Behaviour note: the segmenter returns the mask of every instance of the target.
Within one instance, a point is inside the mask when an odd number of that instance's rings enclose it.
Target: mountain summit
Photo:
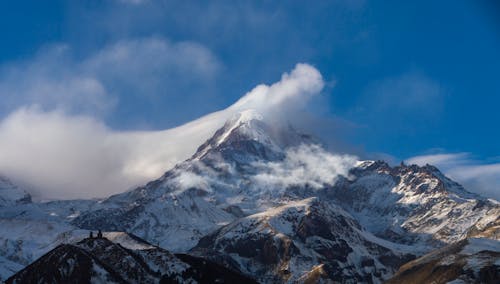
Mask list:
[[[285,127],[281,126],[282,122],[274,121],[271,124],[265,121],[263,116],[255,110],[247,110],[237,114],[227,121],[222,128],[216,131],[214,135],[199,147],[193,158],[196,159],[202,159],[207,156],[210,152],[219,154],[226,158],[242,163],[247,163],[261,159],[272,161],[283,157],[283,150],[292,146],[297,146],[303,143],[312,143],[311,137],[307,135],[302,135],[290,126]]]

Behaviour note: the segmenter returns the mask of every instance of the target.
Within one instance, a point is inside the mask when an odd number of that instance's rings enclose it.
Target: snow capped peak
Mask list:
[[[229,136],[237,129],[243,129],[247,131],[240,131],[255,139],[259,136],[257,132],[251,130],[255,128],[252,124],[253,121],[259,122],[263,122],[263,116],[255,110],[249,109],[238,113],[226,122],[223,128],[221,128],[225,130],[223,134],[218,137],[217,145],[219,145],[226,141]],[[251,136],[256,136],[252,137]]]
[[[6,198],[8,206],[0,209],[0,227],[10,228],[0,233],[0,268],[4,257],[16,265],[24,265],[56,245],[88,230],[102,229],[108,242],[91,240],[88,244],[101,243],[126,254],[122,247],[140,254],[158,256],[154,271],[164,262],[160,248],[166,248],[174,252],[194,252],[256,277],[262,277],[262,282],[291,282],[302,279],[313,279],[319,266],[325,279],[350,279],[354,282],[378,282],[387,279],[403,262],[449,243],[457,242],[469,237],[485,237],[498,240],[500,204],[473,195],[432,166],[404,165],[392,166],[383,161],[359,161],[357,157],[328,152],[309,136],[301,134],[290,126],[264,116],[250,108],[234,115],[204,143],[192,157],[168,171],[160,178],[134,190],[116,195],[102,201],[71,201],[19,204],[25,194],[6,179],[0,178],[0,208]],[[97,251],[85,242],[78,247],[86,252]],[[18,252],[18,240],[23,240],[24,251]],[[2,275],[9,275],[16,270],[10,269]]]
[[[263,115],[256,110],[254,109],[249,109],[240,112],[234,116],[233,117],[230,121],[236,119],[237,124],[246,123],[253,120],[257,120],[261,121],[264,119]]]
[[[238,113],[226,122],[223,127],[216,131],[214,135],[199,147],[193,158],[200,159],[207,157],[209,153],[218,154],[225,156],[239,159],[244,156],[251,160],[260,159],[273,160],[283,156],[284,149],[291,146],[297,146],[301,144],[309,144],[313,141],[310,136],[300,134],[290,126],[284,126],[283,124],[273,120],[268,122],[257,110],[249,109]]]

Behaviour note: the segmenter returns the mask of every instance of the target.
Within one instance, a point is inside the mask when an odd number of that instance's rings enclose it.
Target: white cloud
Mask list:
[[[45,111],[35,107],[23,107],[12,113],[0,123],[0,172],[17,180],[21,180],[38,188],[43,198],[61,198],[100,197],[119,192],[158,177],[165,171],[194,153],[197,147],[212,135],[229,118],[237,112],[251,108],[256,109],[266,116],[287,115],[286,108],[299,108],[312,96],[320,92],[323,86],[321,74],[313,67],[306,64],[298,64],[291,73],[283,75],[280,81],[269,86],[262,84],[246,94],[236,103],[226,109],[207,115],[178,127],[162,131],[115,131],[107,127],[103,122],[85,115],[72,115],[62,110]]]
[[[200,84],[204,81],[210,81],[215,77],[220,67],[218,61],[210,51],[197,43],[189,42],[172,43],[165,38],[157,37],[145,38],[119,41],[102,49],[81,63],[81,68],[84,73],[91,74],[99,79],[115,93],[122,95],[125,93],[143,97],[164,95],[167,90],[176,89],[179,93],[179,85]],[[186,97],[190,94],[182,94]]]
[[[343,176],[347,177],[350,169],[355,166],[356,162],[358,161],[357,157],[349,155],[338,155],[327,152],[317,145],[301,145],[301,146],[287,150],[285,159],[282,161],[256,165],[263,172],[254,177],[257,187],[272,188],[285,188],[291,186],[301,186],[308,185],[316,189],[321,188],[326,184],[333,184],[339,176]]]
[[[251,91],[246,94],[233,105],[229,108],[236,110],[246,109],[250,108],[259,110],[259,112],[269,115],[279,114],[280,115],[286,115],[305,105],[313,95],[318,94],[324,86],[324,82],[322,77],[318,70],[311,66],[306,64],[298,64],[290,74],[284,73],[280,81],[270,86],[263,84],[256,87]]]
[[[53,45],[42,50],[31,60],[23,62],[17,62],[5,65],[0,68],[0,93],[2,100],[0,111],[7,111],[13,108],[29,104],[36,104],[42,107],[60,108],[83,111],[103,112],[113,105],[113,98],[109,96],[105,87],[95,76],[78,71],[78,67],[69,56],[69,47],[65,45]]]
[[[469,190],[480,194],[484,196],[500,200],[500,163],[485,164],[474,159],[470,153],[446,153],[442,154],[435,154],[418,156],[407,159],[405,163],[412,164],[423,165],[428,164],[435,165],[447,175],[453,179],[461,183]]]
[[[247,180],[223,179],[221,181],[219,174],[208,168],[202,164],[197,164],[202,168],[206,168],[206,174],[200,175],[182,171],[176,171],[177,175],[169,181],[170,183],[178,188],[180,192],[192,188],[199,188],[209,192],[213,190],[211,187],[232,188],[244,189],[250,194],[258,196],[281,196],[288,188],[305,187],[316,190],[321,189],[328,185],[334,184],[340,176],[349,177],[349,170],[353,168],[358,161],[357,157],[350,155],[338,155],[324,150],[321,146],[313,144],[303,144],[286,149],[285,156],[283,160],[271,162],[261,161],[254,162],[252,165],[256,170],[252,173],[250,173]],[[222,166],[230,173],[239,173],[233,164],[228,163]]]
[[[103,115],[120,103],[117,97],[138,96],[144,102],[151,101],[162,96],[167,96],[172,99],[188,96],[193,85],[203,87],[211,83],[218,72],[220,65],[215,56],[207,48],[192,42],[183,42],[173,43],[163,37],[148,37],[118,41],[82,58],[77,58],[69,46],[62,44],[48,46],[39,51],[35,57],[21,62],[14,62],[0,67],[0,93],[2,100],[0,107],[0,114],[19,107],[36,104],[45,110],[60,109],[74,113],[86,113],[96,115]]]

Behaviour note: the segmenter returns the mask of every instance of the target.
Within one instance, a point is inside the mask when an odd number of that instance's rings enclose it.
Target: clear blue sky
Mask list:
[[[141,1],[137,0],[81,1],[19,1],[1,1],[0,8],[0,73],[0,98],[6,98],[0,109],[1,119],[33,98],[25,89],[15,95],[14,83],[24,84],[23,74],[31,78],[42,74],[45,80],[56,80],[59,70],[69,73],[74,69],[93,70],[92,59],[116,43],[158,38],[175,51],[187,43],[212,64],[211,75],[191,70],[178,71],[158,67],[145,75],[142,68],[130,73],[136,78],[142,75],[149,80],[146,87],[121,75],[121,70],[103,72],[105,87],[114,93],[113,106],[97,114],[113,129],[162,129],[177,125],[229,105],[255,85],[277,81],[282,73],[292,69],[297,62],[307,62],[317,67],[329,83],[324,91],[320,113],[325,117],[345,121],[347,125],[341,132],[344,140],[369,152],[379,152],[402,158],[433,152],[470,152],[478,159],[493,162],[500,156],[500,8],[494,1],[343,1],[242,1],[202,1],[197,5],[190,1]],[[65,46],[69,51],[54,55],[55,46]],[[75,107],[73,112],[89,112],[88,108]],[[52,71],[40,71],[41,66],[51,66]],[[144,61],[154,65],[155,57]]]

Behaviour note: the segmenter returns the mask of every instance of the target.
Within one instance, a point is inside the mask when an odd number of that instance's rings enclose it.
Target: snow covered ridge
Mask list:
[[[388,280],[405,262],[446,246],[473,237],[490,238],[496,245],[500,235],[500,203],[468,192],[461,186],[443,175],[437,168],[430,166],[401,165],[393,168],[383,161],[359,161],[355,156],[331,154],[311,137],[300,133],[288,125],[269,124],[266,118],[253,111],[247,111],[229,120],[188,159],[165,173],[162,177],[136,189],[101,200],[78,200],[41,203],[18,203],[0,208],[0,229],[0,242],[0,277],[4,279],[62,243],[70,243],[82,238],[83,231],[99,229],[116,232],[104,236],[128,249],[146,249],[148,245],[135,241],[122,232],[129,232],[155,245],[176,253],[192,253],[263,281],[283,282],[343,279],[347,282],[378,283]]]
[[[455,242],[465,238],[474,231],[498,230],[496,223],[500,218],[500,207],[497,203],[468,192],[461,186],[442,175],[435,167],[429,166],[420,167],[413,165],[409,166],[403,165],[393,168],[382,162],[375,162],[366,167],[353,170],[353,175],[358,176],[351,182],[347,182],[337,187],[335,195],[343,206],[360,221],[362,225],[377,235],[393,241],[413,244],[417,250],[420,246],[429,246],[438,247],[443,244]],[[492,237],[498,240],[498,235],[489,233]]]

